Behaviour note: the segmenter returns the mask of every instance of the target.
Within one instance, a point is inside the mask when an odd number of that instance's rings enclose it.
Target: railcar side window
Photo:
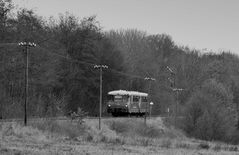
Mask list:
[[[137,96],[133,96],[133,102],[139,102],[139,98],[141,97]]]
[[[128,95],[124,95],[123,97],[123,101],[126,102],[128,101],[129,96]]]
[[[147,102],[147,100],[148,102],[147,97],[142,97],[142,102]]]

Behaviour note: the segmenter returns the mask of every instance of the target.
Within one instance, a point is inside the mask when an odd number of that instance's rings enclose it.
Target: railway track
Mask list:
[[[30,122],[44,120],[53,120],[51,121],[58,120],[76,120],[78,119],[73,119],[69,117],[35,117],[31,118],[28,118],[29,123]],[[105,119],[110,119],[114,118],[115,119],[130,118],[140,119],[144,119],[144,117],[126,117],[128,116],[122,117],[115,117],[109,116],[105,116],[100,118]],[[22,122],[25,120],[22,118],[18,118],[16,119],[0,119],[0,123],[3,122]],[[86,117],[82,118],[84,119],[97,119],[100,117],[95,117],[88,116]],[[157,116],[151,116],[151,118],[162,117],[160,118],[165,118],[167,117]]]

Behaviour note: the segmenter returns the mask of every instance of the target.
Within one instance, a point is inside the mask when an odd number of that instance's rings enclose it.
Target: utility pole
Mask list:
[[[175,115],[174,122],[175,126],[176,126],[178,111],[179,97],[178,99],[179,95],[179,92],[184,90],[180,88],[173,88],[173,91],[176,92],[176,100],[175,111]]]
[[[156,80],[154,79],[156,78],[146,77],[145,76],[144,80],[149,81],[148,95],[148,101],[149,101],[150,98],[151,82]],[[146,124],[147,116],[148,104],[149,102],[148,103],[147,101],[146,106],[144,120],[145,126]]]
[[[184,90],[181,88],[176,88],[175,80],[176,74],[171,68],[167,66],[168,71],[170,72],[171,78],[168,78],[169,82],[170,82],[171,88],[173,91],[174,92],[176,92],[176,102],[174,110],[174,123],[175,127],[176,127],[178,111],[179,97],[178,99],[179,95],[179,92]]]
[[[99,110],[99,130],[101,130],[101,122],[102,108],[102,82],[103,84],[102,73],[103,69],[108,69],[108,66],[106,65],[95,65],[94,68],[96,69],[100,69],[100,95]]]
[[[25,53],[25,67],[26,65],[25,70],[25,97],[24,112],[24,124],[26,127],[27,123],[27,112],[28,96],[28,71],[29,63],[28,65],[29,60],[28,58],[29,48],[31,47],[35,47],[36,45],[35,43],[31,42],[20,42],[18,45],[22,47],[24,47]]]

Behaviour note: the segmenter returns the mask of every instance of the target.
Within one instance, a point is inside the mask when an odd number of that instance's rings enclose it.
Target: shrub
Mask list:
[[[163,139],[161,143],[161,147],[170,148],[172,144],[172,141],[169,139]]]
[[[232,129],[228,134],[227,138],[227,142],[229,142],[235,145],[238,145],[239,143],[239,133],[238,129]]]
[[[24,126],[21,124],[15,123],[11,123],[9,124],[5,124],[2,126],[2,130],[0,132],[2,135],[3,136],[14,136],[19,138],[23,138],[24,140],[35,141],[48,141],[48,140],[43,132],[33,127],[29,126]]]
[[[220,144],[216,144],[213,148],[213,150],[218,151],[219,151],[223,148],[222,147]]]
[[[119,138],[116,133],[116,132],[108,128],[110,127],[106,126],[108,125],[102,124],[102,127],[100,131],[98,128],[98,127],[97,123],[93,122],[88,122],[85,126],[85,130],[84,139],[88,141],[97,142],[104,142],[115,143],[119,140],[116,139]]]
[[[178,148],[189,149],[190,148],[190,144],[181,142],[180,143],[176,143],[175,147]]]
[[[229,151],[235,152],[238,151],[238,147],[237,146],[229,145],[225,145],[223,148],[224,150]]]
[[[231,146],[231,148],[230,146],[228,150],[231,151],[238,151],[238,147],[236,146]]]
[[[59,121],[55,120],[41,120],[43,121],[38,121],[31,124],[34,127],[39,129],[40,130],[51,133],[52,134],[58,134],[66,136],[71,139],[73,139],[83,135],[85,128],[84,124],[74,123],[68,120],[63,120]]]
[[[148,138],[145,138],[141,139],[141,145],[145,146],[149,146],[150,144],[150,139]]]
[[[209,149],[210,147],[208,143],[204,142],[202,143],[201,143],[198,145],[199,149]]]
[[[137,136],[151,138],[155,138],[159,137],[163,134],[162,129],[159,128],[155,125],[148,125],[146,126],[142,121],[130,120],[128,121],[111,121],[109,124],[110,129],[124,136],[129,136],[133,137]]]
[[[77,121],[77,123],[82,124],[85,122],[83,120],[88,113],[83,111],[80,107],[79,107],[76,114],[76,112],[69,112],[67,116],[69,117],[67,118],[69,118],[73,121]]]
[[[130,125],[126,122],[116,121],[112,121],[110,125],[110,129],[111,129],[117,132],[118,133],[125,133],[129,131],[132,126],[128,126]]]
[[[236,121],[234,117],[235,111],[234,112],[235,107],[232,103],[232,96],[230,92],[220,83],[213,79],[207,81],[203,84],[201,89],[194,93],[190,99],[187,104],[186,109],[184,120],[184,129],[189,135],[200,139],[207,140],[221,140],[226,141],[229,133],[234,126]]]

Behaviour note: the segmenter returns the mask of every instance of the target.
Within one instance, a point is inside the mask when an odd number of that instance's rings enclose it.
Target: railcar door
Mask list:
[[[139,109],[140,97],[138,96],[131,96],[130,109],[130,113],[139,113]]]
[[[141,96],[140,108],[140,112],[143,113],[147,112],[149,111],[148,107],[149,109],[148,105],[148,101],[147,97],[143,96]]]

